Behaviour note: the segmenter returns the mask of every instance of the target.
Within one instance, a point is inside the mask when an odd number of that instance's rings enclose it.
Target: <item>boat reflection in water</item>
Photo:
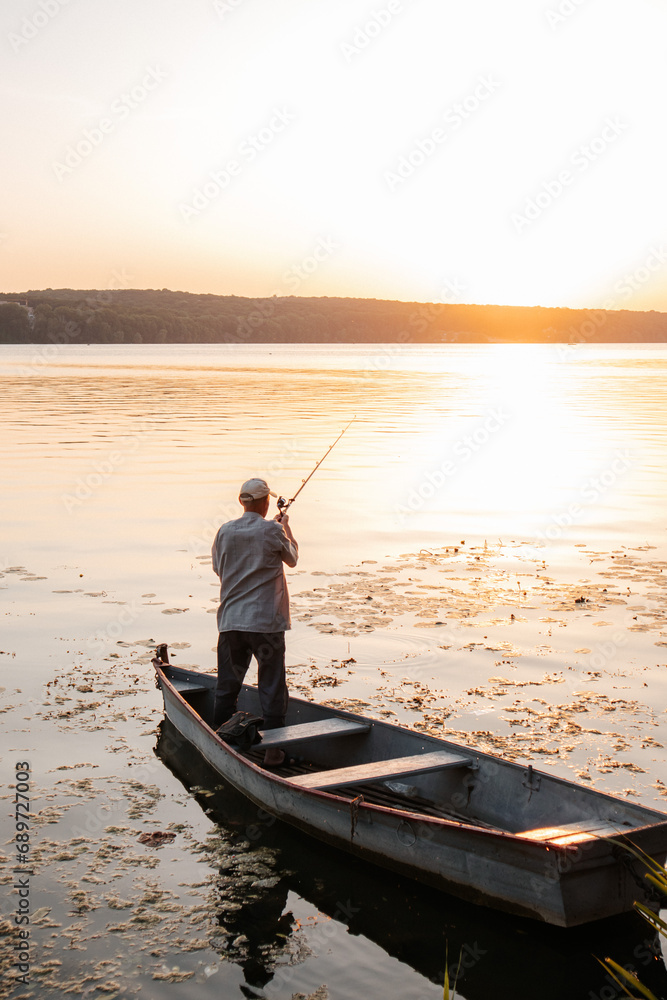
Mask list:
[[[466,902],[371,865],[329,847],[274,819],[224,781],[166,719],[161,724],[156,753],[188,789],[193,786],[215,791],[198,797],[210,818],[219,824],[229,847],[218,883],[221,956],[242,967],[248,987],[260,990],[272,981],[280,954],[295,952],[298,922],[287,908],[288,893],[295,893],[347,929],[347,933],[367,938],[432,982],[442,986],[447,952],[452,976],[459,964],[457,995],[468,1000],[510,997],[516,1000],[611,1000],[625,995],[594,959],[607,956],[638,973],[642,982],[660,998],[667,998],[667,976],[657,936],[638,915],[628,914],[567,930],[514,917]]]

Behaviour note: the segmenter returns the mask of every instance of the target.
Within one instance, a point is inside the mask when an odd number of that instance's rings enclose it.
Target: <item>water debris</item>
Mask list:
[[[157,848],[170,843],[175,839],[176,834],[172,832],[159,831],[155,831],[150,833],[144,833],[139,836],[138,841],[143,844]]]
[[[194,977],[194,971],[183,971],[177,966],[169,967],[165,965],[160,970],[153,973],[152,979],[173,983],[178,983],[183,982]]]
[[[519,543],[470,551],[450,542],[445,548],[405,554],[382,565],[368,561],[339,573],[315,573],[318,585],[293,596],[293,615],[308,643],[290,668],[290,689],[320,702],[335,691],[328,704],[380,718],[390,718],[417,730],[553,769],[614,790],[631,777],[637,788],[623,793],[648,795],[664,806],[667,790],[660,771],[667,715],[646,703],[645,681],[663,680],[665,665],[656,665],[654,645],[667,646],[666,563],[660,563],[646,550],[610,554],[579,547],[585,579],[566,579],[535,556],[533,547]],[[283,874],[278,853],[257,848],[254,826],[233,833],[211,824],[202,809],[210,807],[215,791],[197,786],[174,792],[173,778],[154,757],[145,723],[154,723],[161,710],[147,663],[157,641],[145,637],[135,641],[119,640],[103,664],[72,659],[45,687],[41,705],[30,707],[69,750],[66,762],[52,757],[51,767],[63,772],[52,788],[35,790],[35,861],[52,882],[40,888],[42,908],[33,916],[55,932],[52,941],[42,930],[35,946],[36,990],[45,995],[139,995],[172,989],[150,982],[181,983],[192,992],[211,975],[220,986],[225,965],[253,957],[247,935],[247,909],[266,894],[281,893]],[[308,959],[307,919],[284,910],[280,934],[261,958],[268,971]],[[307,1000],[325,1000],[329,993],[323,985]],[[172,650],[188,649],[189,642],[170,642]],[[82,739],[62,741],[61,733],[82,735]],[[57,965],[52,947],[68,959]]]

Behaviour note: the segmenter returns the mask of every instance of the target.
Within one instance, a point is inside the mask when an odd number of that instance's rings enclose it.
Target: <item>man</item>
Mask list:
[[[219,634],[217,652],[218,670],[214,722],[216,728],[234,714],[239,693],[253,654],[258,662],[258,691],[266,729],[279,728],[285,724],[288,696],[285,672],[285,630],[290,629],[289,599],[283,563],[294,568],[298,558],[298,546],[290,528],[287,513],[266,522],[271,497],[276,496],[262,478],[247,480],[241,487],[239,498],[245,512],[240,518],[222,524],[216,536],[212,550],[213,569],[221,580],[220,599],[217,620]],[[278,767],[285,759],[284,751],[270,747],[266,752],[264,764]]]

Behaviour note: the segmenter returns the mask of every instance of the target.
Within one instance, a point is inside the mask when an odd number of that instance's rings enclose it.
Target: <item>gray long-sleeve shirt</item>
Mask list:
[[[283,563],[291,567],[297,566],[298,546],[289,539],[279,522],[264,519],[257,512],[245,512],[240,518],[224,523],[218,531],[212,549],[213,570],[221,579],[220,602],[217,617],[218,631],[276,632],[290,629],[289,599]]]

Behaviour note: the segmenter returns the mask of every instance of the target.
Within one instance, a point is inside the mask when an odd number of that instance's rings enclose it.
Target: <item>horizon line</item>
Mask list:
[[[614,313],[627,312],[643,314],[654,313],[661,315],[667,315],[664,310],[650,309],[608,308],[601,306],[540,305],[520,305],[483,302],[444,302],[435,300],[389,299],[366,296],[322,295],[314,296],[272,294],[251,296],[232,293],[194,292],[181,289],[159,288],[112,288],[102,289],[94,288],[86,289],[65,287],[55,288],[49,287],[42,289],[31,289],[24,291],[0,291],[0,296],[8,295],[21,297],[36,294],[70,292],[83,295],[92,293],[107,294],[130,292],[150,292],[197,296],[195,297],[210,296],[214,298],[233,298],[254,301],[295,299],[300,300],[345,300],[426,305],[449,306],[469,308],[532,309],[561,309],[576,312],[605,312]]]

